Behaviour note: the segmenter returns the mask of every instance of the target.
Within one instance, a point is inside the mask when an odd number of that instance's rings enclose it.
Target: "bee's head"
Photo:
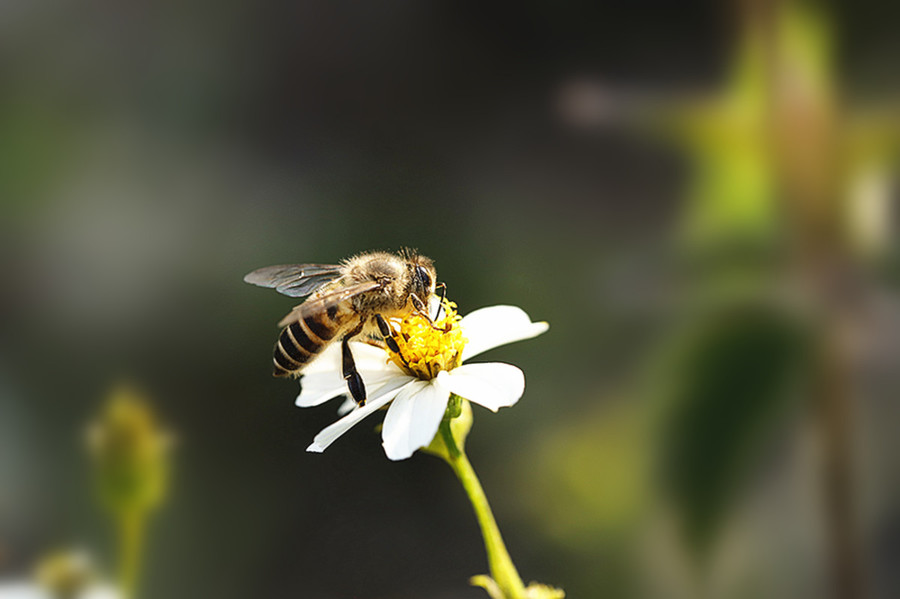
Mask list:
[[[416,253],[412,250],[405,250],[405,257],[411,277],[411,291],[424,301],[427,301],[435,291],[436,283],[436,271],[431,259]]]

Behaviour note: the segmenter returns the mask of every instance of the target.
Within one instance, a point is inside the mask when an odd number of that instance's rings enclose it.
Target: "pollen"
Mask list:
[[[387,350],[391,360],[409,374],[423,380],[429,380],[437,376],[440,371],[455,369],[461,362],[462,351],[467,339],[463,337],[459,324],[460,318],[456,311],[456,304],[443,298],[439,319],[432,320],[426,315],[414,310],[399,323],[399,332],[394,336],[399,352]]]

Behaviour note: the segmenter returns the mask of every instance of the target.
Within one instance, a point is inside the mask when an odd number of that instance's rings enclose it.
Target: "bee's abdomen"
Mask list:
[[[274,376],[288,376],[296,373],[300,370],[326,347],[342,327],[344,318],[338,318],[338,314],[330,310],[318,313],[306,315],[284,328],[281,333],[275,347],[273,356]]]

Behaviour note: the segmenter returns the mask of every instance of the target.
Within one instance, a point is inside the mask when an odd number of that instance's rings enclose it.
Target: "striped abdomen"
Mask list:
[[[333,307],[325,311],[302,315],[298,320],[285,327],[281,333],[275,347],[273,361],[274,369],[273,376],[288,376],[298,373],[306,364],[327,347],[334,338],[347,324],[352,313],[338,310]]]

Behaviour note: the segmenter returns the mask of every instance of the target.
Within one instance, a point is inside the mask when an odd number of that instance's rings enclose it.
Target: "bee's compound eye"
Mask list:
[[[431,276],[425,268],[421,266],[416,266],[416,274],[422,283],[424,288],[428,291],[431,287],[432,283]]]

